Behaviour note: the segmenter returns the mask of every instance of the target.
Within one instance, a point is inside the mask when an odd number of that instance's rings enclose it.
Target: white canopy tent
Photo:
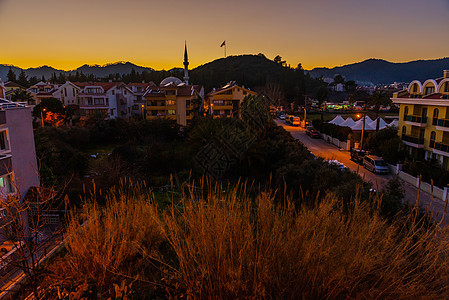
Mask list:
[[[388,124],[383,118],[379,118],[379,130],[380,130],[386,127]],[[376,129],[377,125],[377,119],[373,121],[374,122],[369,123],[369,126],[375,129]]]
[[[386,125],[389,127],[393,127],[391,126],[398,127],[398,122],[400,122],[396,119],[394,120],[389,124]]]
[[[363,127],[363,118],[354,123],[356,124],[354,124],[351,128],[353,131],[362,131]],[[367,131],[372,131],[376,129],[375,126],[373,129],[369,124],[371,123],[367,123],[365,119],[365,123],[364,130]]]
[[[345,121],[345,120],[341,115],[337,115],[334,119],[328,122],[328,123],[336,125],[339,125]]]
[[[339,126],[344,127],[351,127],[355,125],[353,124],[357,123],[350,117],[348,117],[344,122],[339,125]]]

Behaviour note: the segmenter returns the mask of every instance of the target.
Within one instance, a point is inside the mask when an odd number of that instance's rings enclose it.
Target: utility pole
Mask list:
[[[363,119],[363,123],[361,135],[360,150],[363,150],[363,145],[364,133],[365,127],[366,113],[366,109],[367,107],[365,103],[365,105]]]
[[[44,128],[44,123],[43,112],[46,111],[46,108],[43,108],[41,111],[41,120],[42,128]]]

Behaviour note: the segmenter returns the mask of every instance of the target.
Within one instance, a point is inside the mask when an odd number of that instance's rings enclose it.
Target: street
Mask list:
[[[327,142],[322,139],[314,139],[306,135],[306,132],[304,128],[291,126],[287,125],[284,121],[276,119],[275,123],[281,126],[295,138],[305,145],[315,156],[324,158],[325,160],[334,159],[342,163],[352,171],[358,173],[364,180],[372,183],[374,189],[379,190],[392,178],[392,175],[379,175],[371,172],[351,160],[349,152],[342,149],[341,150],[336,146]],[[411,205],[415,205],[419,194],[419,203],[422,208],[431,211],[435,220],[439,221],[443,220],[446,225],[445,214],[445,203],[441,200],[433,197],[429,194],[421,190],[418,193],[418,189],[414,186],[408,183],[402,181],[405,192],[405,196],[404,201],[408,201]]]

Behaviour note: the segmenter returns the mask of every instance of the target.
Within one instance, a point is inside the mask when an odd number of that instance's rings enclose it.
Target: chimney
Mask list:
[[[444,73],[443,77],[445,78],[449,78],[449,70],[444,70],[443,73]]]

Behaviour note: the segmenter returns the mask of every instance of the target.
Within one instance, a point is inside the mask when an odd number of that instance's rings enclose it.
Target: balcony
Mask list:
[[[427,117],[423,116],[415,115],[406,115],[405,120],[405,124],[415,126],[422,127],[426,127],[427,125]]]
[[[424,148],[424,138],[411,136],[406,135],[402,135],[402,139],[405,145],[416,148]]]
[[[437,130],[449,132],[449,119],[438,119],[435,125]]]
[[[449,157],[449,145],[447,144],[431,141],[430,143],[430,147],[433,148],[433,153]]]
[[[12,155],[8,154],[4,155],[0,155],[0,176],[2,176],[4,175],[12,172],[12,168],[11,159]]]

